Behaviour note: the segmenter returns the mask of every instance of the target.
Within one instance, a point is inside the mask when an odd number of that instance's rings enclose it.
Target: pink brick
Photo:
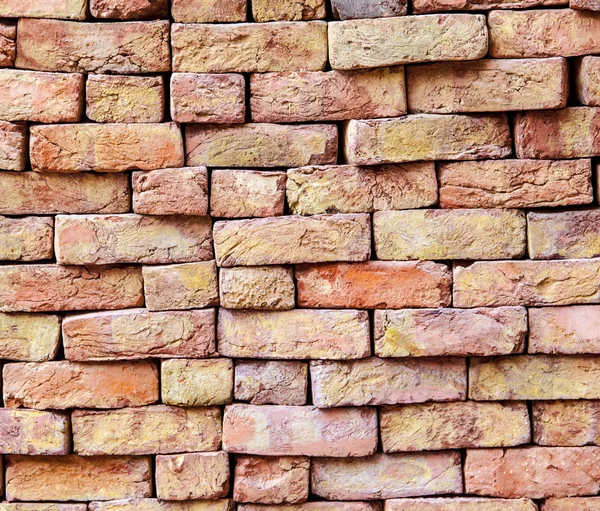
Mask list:
[[[161,18],[168,18],[168,0],[128,0],[126,3],[119,0],[90,0],[90,10],[92,15],[96,18],[106,18],[124,20],[145,20]]]
[[[374,18],[401,16],[407,14],[407,2],[404,0],[331,0],[333,14],[336,19],[346,20],[351,19]]]
[[[5,170],[20,171],[24,170],[27,160],[27,128],[25,124],[21,123],[12,123],[4,121],[0,121],[0,170]]]
[[[13,410],[3,407],[0,411],[0,452],[4,454],[47,455],[64,455],[70,453],[70,425],[68,415],[60,413],[32,410]]]
[[[9,218],[0,216],[0,238],[2,242],[0,245],[0,260],[7,261],[36,261],[46,259],[51,259],[53,256],[53,233],[54,219],[45,217],[33,217]]]
[[[0,20],[0,67],[13,67],[16,55],[16,22],[5,20]]]
[[[92,511],[179,511],[183,510],[192,511],[234,511],[234,504],[231,499],[199,500],[183,502],[179,501],[167,501],[154,498],[138,499],[124,499],[106,502],[91,502],[88,508]]]
[[[600,58],[592,56],[586,56],[576,61],[574,69],[575,91],[578,100],[582,105],[591,106],[600,106],[600,88],[598,85],[598,80],[600,77]]]
[[[437,12],[458,11],[478,11],[496,9],[522,9],[540,7],[564,6],[568,5],[568,0],[414,0],[412,4],[413,12],[417,14]]]
[[[247,15],[247,0],[171,0],[171,14],[175,22],[194,23],[206,23],[241,22],[246,21]]]
[[[598,511],[600,508],[600,498],[596,497],[588,497],[578,498],[573,497],[569,498],[555,499],[557,498],[547,499],[542,505],[542,511]]]
[[[472,497],[456,497],[452,498],[444,497],[437,498],[415,499],[392,499],[385,501],[384,506],[385,511],[454,511],[458,510],[463,511],[539,511],[536,505],[531,499],[491,499]]]
[[[57,18],[79,20],[85,20],[86,14],[86,0],[4,0],[0,6],[0,17],[17,18]]]
[[[307,362],[289,361],[271,361],[237,360],[235,367],[234,397],[236,401],[245,401],[257,405],[271,404],[282,405],[305,405],[307,400],[307,388],[308,366]]]
[[[281,511],[283,507],[288,511],[380,511],[381,506],[377,503],[363,502],[337,502],[317,501],[305,502],[307,503],[283,506],[252,504],[238,504],[239,511]]]

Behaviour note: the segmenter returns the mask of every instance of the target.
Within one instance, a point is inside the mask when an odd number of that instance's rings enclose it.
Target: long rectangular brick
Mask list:
[[[356,165],[372,165],[384,163],[398,163],[425,160],[474,160],[490,158],[495,159],[510,156],[512,152],[510,132],[505,114],[473,115],[464,115],[416,114],[393,119],[363,120],[352,120],[347,123],[344,134],[344,151],[347,162]]]
[[[210,23],[243,22],[247,20],[247,0],[171,0],[171,14],[175,22],[192,23]]]
[[[346,310],[324,310],[294,309],[287,311],[239,311],[220,308],[218,313],[217,334],[219,353],[223,356],[239,358],[312,359],[346,359],[367,357],[370,353],[369,319],[366,311]]]
[[[600,106],[600,88],[597,83],[600,79],[600,58],[592,56],[587,56],[575,61],[574,70],[574,91],[579,103],[588,106]]]
[[[25,168],[27,161],[28,144],[27,135],[27,126],[23,123],[12,123],[5,121],[0,121],[0,170],[21,171]]]
[[[15,18],[53,18],[79,20],[85,20],[86,16],[86,0],[4,0],[0,6],[0,17]]]
[[[600,411],[600,401],[584,400],[572,400],[570,401],[539,401],[533,402],[532,411],[533,441],[537,444],[551,446],[583,446],[589,444],[600,445],[600,432],[598,418]]]
[[[16,21],[8,20],[0,20],[0,67],[13,67],[16,56]]]
[[[436,498],[392,499],[385,501],[384,506],[385,511],[454,511],[458,510],[463,511],[539,511],[536,505],[531,499],[495,499],[472,497],[456,497],[452,498],[442,497]]]
[[[407,15],[407,0],[330,0],[334,18],[344,20],[370,18],[381,18]]]
[[[377,417],[375,408],[352,408],[333,410],[324,410],[311,406],[292,407],[284,406],[234,404],[226,407],[223,424],[223,449],[228,452],[273,456],[296,455],[340,457],[365,456],[374,453],[377,447]]]
[[[310,368],[313,400],[314,406],[325,407],[352,406],[409,403],[417,403],[431,401],[460,401],[466,399],[467,374],[465,358],[389,360],[373,357],[368,359],[345,362],[339,361],[313,361]]]
[[[53,258],[53,247],[54,219],[46,217],[33,217],[11,218],[0,216],[0,239],[3,241],[0,245],[0,260],[7,261],[36,261]]]
[[[479,11],[495,9],[520,9],[541,7],[568,6],[568,0],[414,0],[412,4],[412,9],[415,14],[455,11]]]
[[[90,11],[93,17],[98,18],[105,18],[123,20],[148,20],[162,18],[168,18],[168,0],[131,0],[127,3],[120,0],[90,0]]]
[[[253,504],[238,504],[239,511],[380,511],[381,508],[378,502],[342,502],[313,501],[300,504],[282,506]]]
[[[70,424],[68,414],[33,410],[13,410],[6,408],[0,408],[0,454],[46,455],[62,455],[69,454],[71,445]]]
[[[542,511],[598,511],[600,508],[600,498],[596,497],[569,497],[567,498],[553,498],[545,500],[542,505]]]
[[[152,404],[159,399],[158,372],[155,364],[151,362],[123,362],[108,364],[91,364],[63,361],[41,363],[11,363],[3,366],[3,393],[5,406],[12,408],[23,407],[41,409],[96,408],[119,408]]]
[[[90,502],[87,508],[91,511],[234,511],[234,502],[230,499],[203,500],[183,501],[167,501],[154,498],[138,498],[136,499],[123,499],[104,502]]]
[[[493,308],[458,309],[412,309],[376,311],[374,317],[374,347],[376,355],[382,357],[449,356],[490,356],[505,355],[523,352],[528,331],[527,312],[524,307],[495,307]]]
[[[75,501],[108,500],[137,497],[139,498],[152,496],[152,470],[150,457],[86,457],[73,455],[61,456],[26,456],[15,455],[6,457],[6,500],[35,501]]]
[[[212,243],[212,223],[210,217],[180,216],[145,216],[133,214],[111,216],[105,215],[66,216],[60,215],[56,217],[55,238],[56,257],[59,264],[91,265],[119,263],[138,263],[161,264],[210,260],[213,256]]]
[[[383,407],[380,412],[380,423],[382,447],[384,452],[392,452],[472,448],[513,446],[528,443],[530,439],[530,426],[528,410],[526,403],[481,403],[468,401],[452,403],[434,403]]]
[[[60,336],[60,317],[55,315],[18,313],[0,313],[0,359],[33,362],[41,362],[53,359],[56,355],[58,349]]]
[[[190,408],[156,405],[150,406],[107,411],[73,410],[72,417],[74,452],[80,455],[137,455],[171,453],[203,451],[216,451],[221,445],[221,412],[217,407]]]
[[[245,401],[255,405],[262,405],[267,404],[299,406],[306,404],[307,396],[308,364],[304,362],[294,361],[277,361],[237,360],[235,367],[234,395],[235,401]]]
[[[30,153],[32,170],[43,172],[76,172],[83,171],[118,172],[128,170],[153,170],[161,168],[182,167],[184,158],[182,136],[178,126],[174,123],[148,124],[83,124],[36,126],[31,127]]]
[[[41,502],[37,503],[31,502],[26,503],[20,502],[0,502],[0,511],[87,511],[87,504],[83,503],[82,504],[68,503],[53,503]]]
[[[18,23],[17,32],[18,51],[15,65],[20,68],[47,71],[122,74],[138,74],[166,72],[170,71],[169,21],[105,23],[89,23],[21,18]]]

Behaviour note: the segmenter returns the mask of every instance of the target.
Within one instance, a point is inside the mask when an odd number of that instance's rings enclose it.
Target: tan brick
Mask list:
[[[187,23],[244,22],[247,18],[247,0],[171,0],[171,14],[175,22]]]
[[[141,499],[125,499],[106,502],[90,502],[88,508],[92,511],[234,511],[234,506],[232,500],[228,499],[206,500],[180,501],[167,501],[156,499]]]
[[[364,456],[374,453],[377,447],[377,417],[375,408],[352,408],[332,410],[322,410],[312,406],[300,406],[296,407],[282,406],[234,404],[225,408],[223,427],[223,449],[229,452],[274,456],[296,455],[341,457]]]
[[[86,14],[86,0],[3,0],[0,6],[0,17],[17,18],[57,18],[79,20],[85,20]]]
[[[128,0],[126,3],[119,0],[90,0],[90,10],[93,17],[98,18],[106,18],[124,20],[147,20],[161,18],[168,18],[169,12],[168,0]]]
[[[382,508],[379,503],[361,502],[342,502],[312,501],[300,504],[288,505],[278,505],[240,504],[237,506],[239,511],[378,511]]]
[[[6,500],[53,501],[75,501],[108,500],[135,497],[149,497],[152,493],[152,473],[150,457],[85,457],[73,455],[61,456],[14,456],[6,456]]]
[[[363,19],[329,23],[329,58],[332,69],[353,69],[392,66],[413,63],[433,61],[473,60],[481,58],[487,53],[488,42],[485,16],[461,14],[396,17],[365,20]]]
[[[220,447],[221,437],[221,413],[219,408],[188,408],[157,405],[153,406],[104,411],[74,410],[72,414],[74,451],[81,455],[118,455],[133,454],[137,455],[205,451],[215,451]]]
[[[600,106],[600,86],[598,85],[600,78],[600,58],[592,56],[587,56],[580,59],[576,60],[574,68],[574,89],[578,102],[583,105],[590,106]]]
[[[437,12],[458,11],[479,11],[495,9],[520,9],[540,7],[567,6],[568,0],[413,0],[412,5],[413,13],[418,14]]]
[[[384,506],[385,511],[539,511],[536,505],[531,499],[491,499],[472,497],[456,497],[452,498],[442,497],[425,499],[400,499],[396,500],[392,499],[385,501]]]
[[[536,444],[552,446],[582,446],[588,444],[600,445],[600,433],[598,419],[600,415],[600,401],[574,400],[576,401],[538,401],[533,403],[532,411],[533,439]]]
[[[16,363],[6,364],[3,369],[4,405],[10,408],[25,407],[39,409],[98,408],[121,408],[129,406],[140,406],[155,403],[158,399],[158,370],[153,362],[129,362],[106,364],[89,364],[65,361],[41,363]]]
[[[497,356],[523,352],[527,333],[527,311],[521,307],[497,307],[493,308],[459,309],[412,309],[375,311],[374,328],[375,353],[381,357],[450,356]]]
[[[0,313],[0,359],[34,362],[41,362],[53,359],[56,355],[59,346],[60,330],[60,317],[54,315],[17,313]]]
[[[593,192],[591,184],[591,163],[589,159],[559,161],[545,160],[491,160],[476,162],[439,162],[438,167],[440,205],[444,208],[486,208],[501,207],[505,208],[548,207],[588,204],[593,201]]]
[[[44,502],[36,503],[30,502],[26,503],[20,502],[14,502],[10,503],[6,502],[2,502],[0,505],[0,511],[87,511],[87,504],[82,504],[66,503],[62,504],[58,503],[50,503]]]
[[[407,14],[407,4],[406,0],[331,0],[333,14],[336,19],[346,20],[351,19],[374,18],[401,16]]]
[[[0,453],[7,454],[42,455],[64,455],[69,453],[71,441],[70,434],[70,424],[68,415],[60,413],[32,410],[13,410],[5,408],[0,408]]]
[[[380,423],[383,452],[419,451],[426,450],[440,450],[452,448],[493,447],[513,446],[528,443],[530,439],[530,426],[527,405],[523,403],[481,403],[468,401],[452,403],[434,403],[400,406],[382,407],[380,414]]]
[[[554,499],[554,498],[545,500],[541,507],[542,511],[598,511],[600,508],[600,498],[594,497],[585,497],[581,498],[571,497],[572,498]]]
[[[8,20],[0,20],[0,67],[13,67],[16,56],[16,21]]]
[[[27,162],[27,154],[28,150],[27,143],[27,126],[22,123],[12,123],[4,121],[0,121],[0,170],[19,171],[24,170]]]
[[[596,12],[600,10],[600,5],[597,0],[573,0],[569,2],[569,8],[574,9],[588,11],[596,11]]]
[[[219,272],[219,290],[221,306],[230,309],[286,310],[294,308],[295,302],[295,285],[292,268],[280,266],[258,266],[254,267],[221,268]]]
[[[407,262],[367,261],[360,263],[339,263],[297,266],[295,274],[298,286],[298,305],[305,307],[395,308],[414,307],[434,307],[451,305],[451,277],[447,266],[427,261]]]
[[[46,259],[51,259],[53,256],[53,233],[54,219],[46,217],[33,217],[11,218],[0,216],[0,260],[9,261],[36,261]]]
[[[392,360],[372,357],[366,359],[347,362],[335,361],[321,361],[311,362],[310,370],[312,387],[313,405],[321,407],[376,405],[384,404],[415,403],[430,401],[460,401],[466,398],[467,377],[465,359],[458,358],[436,359],[420,359]]]
[[[271,404],[282,405],[305,405],[307,400],[307,389],[308,367],[307,362],[289,361],[251,361],[237,360],[235,367],[234,396],[236,401],[245,401],[257,405]]]
[[[382,454],[360,458],[332,459],[320,458],[312,460],[312,493],[330,500],[340,499],[347,500],[374,499],[387,499],[401,497],[462,493],[462,480],[460,455],[456,450],[436,453]]]
[[[326,18],[326,0],[280,0],[277,2],[271,2],[268,0],[253,0],[252,7],[253,20],[257,22],[278,21],[306,21],[320,19]]]
[[[423,160],[474,160],[490,158],[495,159],[510,156],[512,152],[510,132],[505,114],[475,115],[456,115],[416,114],[393,119],[365,120],[354,120],[347,123],[344,136],[344,149],[346,160],[353,165],[371,165],[385,163],[398,163]]]
[[[319,310],[297,309],[286,311],[243,311],[229,310],[221,308],[218,313],[217,334],[219,351],[222,356],[241,358],[312,359],[338,359],[361,358],[370,355],[369,319],[366,311],[344,310]]]

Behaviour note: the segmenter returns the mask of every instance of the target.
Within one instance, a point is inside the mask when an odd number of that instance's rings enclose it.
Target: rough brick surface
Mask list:
[[[600,89],[598,86],[598,79],[600,75],[600,59],[592,56],[582,58],[576,62],[574,79],[575,85],[575,91],[578,100],[582,105],[593,106],[600,106]]]
[[[2,241],[0,244],[0,260],[13,261],[35,261],[53,258],[53,232],[54,222],[52,218],[42,217],[33,217],[11,218],[0,216],[0,237]]]
[[[106,18],[124,20],[143,20],[161,18],[166,18],[168,15],[168,0],[131,0],[125,3],[118,0],[90,0],[90,10],[93,17],[100,18]]]
[[[241,22],[246,21],[247,15],[247,0],[171,0],[171,14],[175,22],[192,23],[208,23]]]
[[[334,17],[342,20],[368,18],[372,18],[389,17],[405,15],[407,11],[407,2],[402,0],[331,0],[331,3]]]
[[[251,267],[221,268],[219,272],[219,289],[221,306],[230,309],[288,310],[293,308],[295,304],[295,283],[292,269],[284,266],[257,266]]]
[[[49,18],[56,18],[80,20],[84,20],[86,16],[86,0],[4,0],[0,8],[0,17]]]
[[[234,399],[238,401],[246,401],[252,404],[260,405],[265,404],[288,405],[305,405],[307,400],[307,388],[308,364],[304,362],[290,361],[238,361],[235,367]]]
[[[16,55],[16,22],[5,20],[0,20],[0,66],[2,67],[13,66]]]
[[[600,432],[598,428],[598,416],[600,410],[598,401],[578,400],[574,401],[545,401],[535,402],[532,408],[533,438],[536,444],[552,446],[583,446],[589,444],[598,445],[600,441]]]
[[[18,313],[0,313],[0,359],[32,362],[41,362],[53,359],[59,347],[60,333],[60,317],[53,315]]]
[[[544,511],[598,511],[600,504],[600,499],[596,497],[583,497],[579,498],[575,497],[570,497],[566,498],[553,498],[545,500],[542,509]]]
[[[71,440],[69,424],[69,420],[66,414],[33,410],[14,410],[2,408],[0,412],[0,452],[7,454],[40,455],[64,455],[69,453]]]
[[[496,499],[472,497],[467,498],[459,497],[450,498],[444,497],[436,497],[438,498],[404,499],[391,499],[385,502],[385,507],[386,511],[537,511],[537,506],[531,499]]]
[[[24,170],[27,160],[27,130],[25,125],[21,123],[12,123],[5,121],[0,121],[0,170],[19,171]]]
[[[271,2],[268,0],[255,0],[252,4],[252,9],[253,19],[258,22],[275,21],[305,21],[318,19],[322,19],[326,17],[326,0],[281,0],[276,3]]]
[[[233,511],[233,501],[229,499],[178,501],[171,501],[161,500],[154,498],[136,498],[132,499],[123,499],[106,502],[90,502],[89,509],[95,511],[179,511],[183,510],[188,511]]]

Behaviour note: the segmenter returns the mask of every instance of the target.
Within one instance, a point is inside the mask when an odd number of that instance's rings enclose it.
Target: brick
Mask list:
[[[600,498],[590,497],[578,498],[570,497],[572,498],[556,499],[546,499],[542,505],[542,511],[597,511],[600,507]]]
[[[213,359],[203,360],[187,359],[181,360],[171,359],[161,362],[161,387],[162,401],[166,404],[181,406],[206,406],[221,405],[231,402],[233,395],[233,388],[234,374],[233,361],[229,359]]]
[[[70,425],[68,416],[64,414],[51,412],[32,410],[14,410],[4,408],[0,410],[0,452],[4,454],[47,455],[64,455],[70,453]]]
[[[6,364],[3,369],[4,397],[5,406],[11,408],[59,409],[78,408],[118,408],[151,404],[158,400],[158,374],[155,364],[150,362],[99,364],[89,364],[65,361],[41,363],[16,363]]]
[[[171,455],[160,455],[156,457],[156,468],[155,473],[157,498],[167,500],[213,499],[227,496],[229,489],[229,462],[227,454],[222,452],[213,453],[191,453]]]
[[[211,174],[211,188],[210,213],[212,217],[232,218],[280,216],[284,214],[286,179],[286,174],[282,172],[220,169],[214,169]]]
[[[66,316],[62,323],[63,343],[66,359],[80,361],[129,360],[149,358],[201,358],[215,355],[216,350],[215,333],[215,309],[180,312],[149,312],[145,309],[129,309],[131,310],[99,312]]]
[[[312,406],[291,407],[284,406],[233,404],[225,408],[223,427],[223,449],[229,452],[274,456],[296,455],[342,457],[365,456],[374,453],[377,447],[377,421],[376,410],[372,408],[351,408],[335,410],[322,410]]]
[[[142,290],[142,278],[140,269],[135,267],[102,267],[90,268],[49,264],[33,264],[29,265],[14,265],[0,266],[0,312],[46,312],[68,310],[118,309],[141,306],[144,300]]]
[[[481,403],[468,401],[452,403],[433,403],[401,406],[383,407],[380,412],[380,423],[383,452],[437,450],[463,448],[501,447],[525,444],[530,441],[530,426],[527,405],[523,403]]]
[[[332,71],[253,74],[250,78],[250,103],[253,122],[290,122],[335,121],[349,119],[363,119],[400,116],[406,113],[406,94],[403,67],[346,72]]]
[[[252,7],[253,20],[257,22],[276,21],[306,21],[320,19],[326,18],[326,4],[325,0],[282,0],[276,3],[270,2],[267,0],[253,0]]]
[[[3,502],[0,505],[0,510],[5,511],[87,511],[87,505],[85,504],[64,503],[66,504],[42,502],[38,503],[29,502],[31,503],[15,502],[11,503]]]
[[[75,122],[79,121],[83,110],[83,94],[84,76],[79,74],[70,74],[48,73],[10,69],[0,69],[0,118],[7,121],[29,121],[46,123]]]
[[[169,24],[168,20],[142,23],[131,22],[113,23],[88,23],[21,18],[18,23],[18,47],[16,67],[45,71],[123,74],[136,74],[166,72],[170,71]]]
[[[467,450],[464,468],[466,493],[507,498],[531,498],[535,499],[596,494],[600,488],[600,448],[596,447],[568,448],[536,447],[525,447],[510,449],[491,449]]]
[[[93,17],[98,18],[104,18],[124,20],[146,20],[162,18],[168,18],[169,12],[168,0],[130,0],[125,3],[118,0],[90,0],[90,10]]]
[[[600,303],[600,260],[568,260],[566,261],[522,261],[476,262],[468,266],[455,266],[453,282],[453,305],[458,308],[497,306],[515,306],[519,305],[532,306]]]
[[[591,56],[587,56],[580,59],[576,60],[574,67],[574,89],[578,102],[583,105],[590,106],[600,106],[600,88],[597,81],[600,79],[600,58]]]
[[[118,410],[73,410],[72,415],[74,450],[77,454],[88,456],[93,455],[136,455],[207,451],[215,451],[220,447],[221,437],[221,411],[217,408],[185,408],[160,405],[137,408],[126,408]]]
[[[574,9],[588,11],[596,11],[596,12],[600,10],[600,4],[595,0],[573,0],[569,2],[569,8]]]
[[[201,125],[191,125],[186,128],[186,159],[188,165],[205,165],[211,167],[295,167],[309,165],[323,165],[335,163],[337,159],[338,143],[337,126],[320,124],[304,125],[287,125],[251,123],[237,126]]]
[[[402,497],[462,493],[462,478],[459,454],[456,450],[436,453],[384,454],[380,453],[370,457],[338,459],[317,458],[312,461],[312,493],[331,500],[387,499]]]
[[[0,170],[19,171],[24,170],[27,160],[27,128],[25,124],[21,123],[12,123],[4,121],[0,121]]]
[[[49,259],[53,257],[53,233],[54,219],[46,217],[33,217],[11,218],[0,216],[0,260],[11,261],[36,261],[45,259]]]
[[[56,233],[55,244],[57,261],[61,264],[87,264],[138,263],[161,264],[210,260],[213,255],[211,243],[211,220],[207,217],[173,216],[161,217],[127,214],[110,216],[104,215],[60,215],[56,217]]]
[[[53,359],[56,355],[59,346],[60,330],[60,317],[53,315],[17,313],[0,313],[0,359],[33,362],[41,362]]]
[[[539,511],[536,505],[532,500],[526,499],[490,499],[473,497],[469,498],[459,497],[450,498],[442,497],[437,498],[420,499],[390,499],[385,502],[385,511],[495,511]]]
[[[217,334],[219,353],[223,356],[239,358],[314,359],[340,359],[361,358],[370,355],[369,319],[366,311],[344,310],[323,310],[294,309],[287,311],[243,311],[229,310],[221,308],[218,313]]]
[[[367,359],[347,362],[331,361],[321,361],[311,362],[310,370],[312,387],[313,404],[320,407],[353,406],[410,403],[416,403],[430,401],[460,401],[466,398],[467,378],[465,360],[457,358],[437,359],[422,359],[392,360],[372,357]]]
[[[245,72],[320,71],[324,69],[327,61],[327,23],[320,21],[298,22],[275,22],[267,24],[247,23],[213,25],[207,24],[174,24],[171,31],[173,60],[173,71],[178,72],[210,73]]]
[[[171,14],[175,22],[191,23],[244,22],[247,18],[247,0],[171,0]]]
[[[469,398],[480,401],[499,400],[527,400],[582,399],[600,399],[600,385],[596,376],[600,371],[600,358],[579,356],[563,357],[522,355],[495,359],[471,358],[469,369]]]
[[[478,115],[458,115],[416,114],[393,119],[365,120],[348,121],[344,136],[344,151],[347,162],[356,165],[372,165],[384,163],[398,163],[423,160],[470,160],[503,158],[511,155],[511,137],[506,117],[502,114]]]
[[[307,396],[308,365],[304,362],[292,361],[250,361],[238,360],[235,366],[234,397],[236,401],[245,401],[255,405],[263,405],[268,404],[298,406],[306,404]]]
[[[164,120],[164,81],[162,76],[139,76],[89,75],[86,84],[86,115],[90,120],[105,123],[158,123]]]
[[[201,308],[218,305],[219,299],[217,269],[214,261],[199,262],[164,266],[145,266],[142,270],[144,281],[144,291],[147,308],[152,311],[163,310],[173,310]]]
[[[234,507],[232,500],[228,499],[184,501],[167,501],[156,499],[141,499],[125,499],[106,502],[90,502],[88,508],[92,511],[233,511]]]
[[[400,16],[407,14],[407,2],[404,0],[332,0],[332,6],[333,14],[336,19],[346,20],[350,19],[377,18]]]
[[[171,77],[170,101],[173,120],[185,123],[217,123],[221,124],[244,123],[245,117],[245,80],[242,74],[210,74],[174,73]]]
[[[79,20],[85,20],[86,14],[86,0],[4,0],[0,6],[0,17],[17,18],[57,18]]]
[[[377,511],[381,509],[380,503],[360,502],[340,502],[312,501],[300,504],[290,505],[281,505],[275,506],[252,504],[238,504],[239,511]]]
[[[374,320],[374,344],[376,356],[385,357],[450,356],[491,356],[506,355],[523,352],[528,331],[526,310],[521,307],[496,307],[494,308],[459,309],[412,309],[375,311]]]
[[[479,11],[495,9],[520,9],[540,7],[567,6],[568,2],[565,0],[414,0],[412,3],[412,13],[419,14],[436,12],[459,11]]]
[[[347,215],[319,215],[310,217],[290,216],[275,218],[223,221],[215,223],[213,233],[217,264],[222,267],[282,264],[292,264],[341,261],[364,261],[369,258],[371,249],[370,218],[367,214],[349,214]]]
[[[16,22],[11,20],[0,20],[0,67],[13,67],[16,56]]]
[[[594,199],[591,183],[591,165],[589,159],[559,161],[547,160],[491,160],[475,162],[439,162],[438,167],[440,206],[444,208],[490,208],[499,207],[508,208],[553,207],[584,204],[589,204]]]
[[[360,263],[339,263],[297,266],[295,274],[298,286],[298,304],[303,307],[393,308],[449,306],[451,298],[451,276],[447,267],[430,261],[408,262],[367,261]]]
[[[362,19],[329,23],[329,60],[332,68],[341,70],[390,66],[431,61],[473,60],[481,58],[487,53],[488,42],[485,15],[445,14],[425,17],[416,16],[396,17],[367,20]]]
[[[560,58],[542,59],[483,60],[472,62],[440,63],[407,67],[408,108],[410,112],[447,113],[470,112],[496,112],[563,108],[567,105],[569,80],[567,60]]]
[[[247,456],[237,456],[235,467],[233,497],[236,502],[251,502],[265,504],[291,504],[304,502],[308,499],[310,462],[309,458],[303,457],[270,457],[266,458]]]
[[[85,457],[73,455],[61,456],[15,456],[6,457],[6,500],[43,501],[47,500],[58,501],[75,501],[108,500],[135,497],[149,497],[152,493],[152,473],[150,457]]]
[[[31,126],[30,152],[32,169],[36,171],[49,172],[76,172],[83,171],[116,172],[128,170],[154,170],[160,168],[179,167],[183,166],[183,140],[178,126],[172,122],[161,124],[89,124],[38,126]]]
[[[533,403],[532,411],[533,439],[536,444],[551,446],[583,446],[587,444],[600,444],[600,432],[598,428],[598,417],[600,413],[600,401],[595,401],[579,400],[575,401],[538,401]]]
[[[295,285],[292,268],[280,266],[259,266],[253,267],[222,268],[219,272],[219,290],[221,306],[230,309],[286,310],[294,308],[295,302]]]

